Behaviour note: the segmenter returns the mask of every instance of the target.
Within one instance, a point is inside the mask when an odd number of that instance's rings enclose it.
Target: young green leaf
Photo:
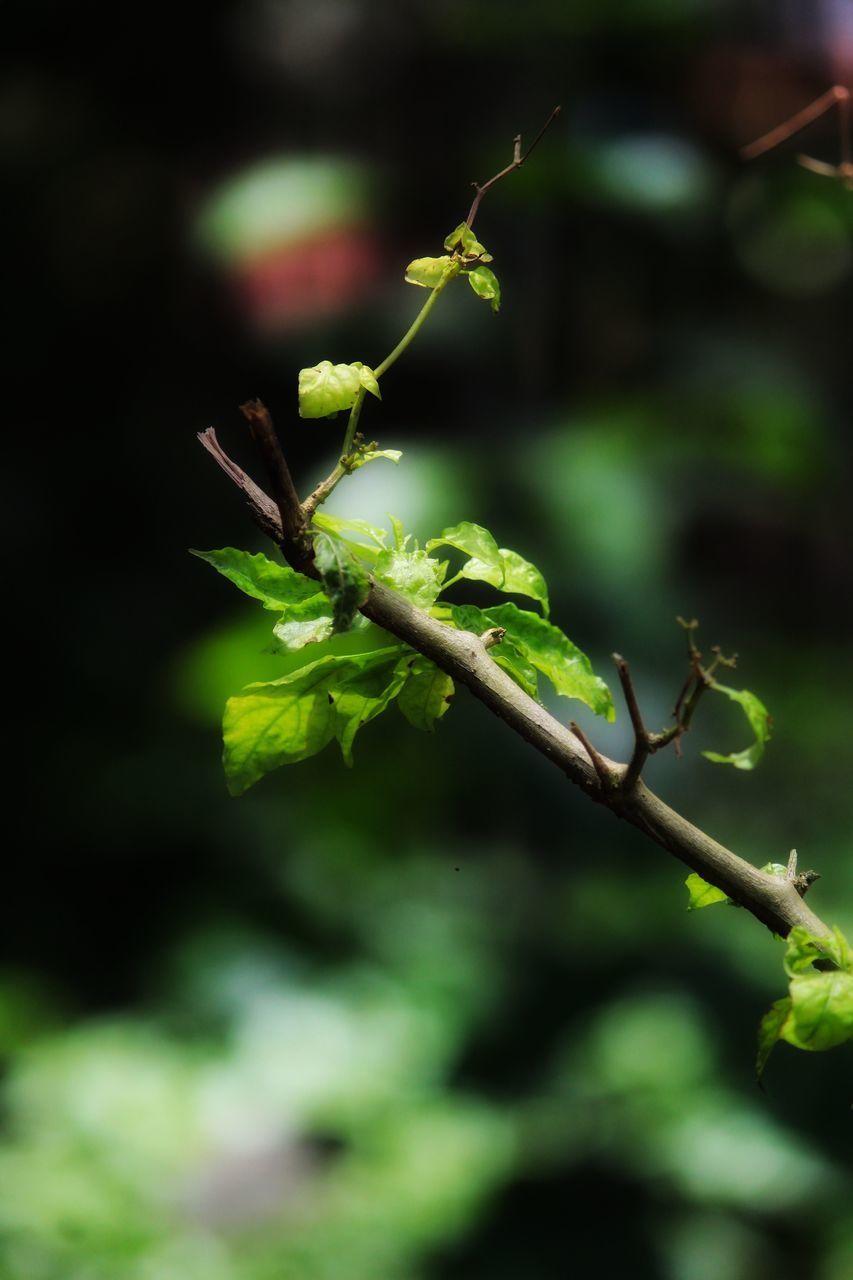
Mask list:
[[[487,261],[492,261],[491,255],[487,254],[485,248],[476,238],[470,226],[463,222],[458,225],[444,240],[444,246],[450,254],[458,250],[466,257],[477,257]]]
[[[384,450],[368,450],[357,454],[351,465],[350,469],[354,471],[370,462],[379,459],[386,459],[391,461],[395,464],[399,462],[402,456],[402,450],[386,449]]]
[[[373,571],[376,578],[398,592],[421,609],[429,609],[439,594],[444,578],[444,568],[442,563],[420,550],[409,552],[404,550],[390,549],[380,554],[376,560]]]
[[[322,594],[319,590],[317,582],[288,567],[275,563],[260,553],[254,554],[227,547],[220,550],[205,552],[192,550],[191,554],[209,563],[247,595],[262,602],[266,610],[281,611],[293,605],[300,605]]]
[[[730,898],[723,891],[709,883],[696,873],[690,873],[685,882],[689,894],[688,911],[704,908],[719,902],[731,902]]]
[[[374,560],[384,548],[388,535],[388,531],[371,525],[366,521],[358,518],[348,519],[332,515],[326,512],[316,512],[313,518],[313,525],[325,532],[347,541],[359,556]]]
[[[373,370],[359,362],[334,365],[326,359],[315,366],[302,369],[299,374],[298,383],[299,415],[304,418],[313,419],[331,416],[341,411],[350,409],[363,388],[381,399],[378,383]]]
[[[457,525],[443,530],[440,536],[427,542],[426,547],[427,553],[446,544],[464,552],[470,557],[460,571],[463,577],[484,581],[499,588],[504,585],[505,569],[499,548],[492,534],[483,527],[471,522],[462,522]]]
[[[531,697],[538,698],[538,677],[536,669],[521,653],[518,648],[505,637],[503,641],[489,650],[491,658],[502,669]],[[480,635],[494,625],[487,613],[474,605],[449,606],[449,616],[446,621],[460,629]]]
[[[610,721],[616,718],[613,700],[607,685],[593,672],[588,658],[563,632],[537,614],[519,609],[512,602],[480,612],[487,621],[487,626],[496,626],[505,629],[507,639],[521,654],[523,658],[549,679],[559,694],[582,701],[595,713],[604,716]],[[467,629],[466,614],[456,606],[451,610],[457,626]]]
[[[739,769],[750,770],[757,765],[771,736],[770,730],[771,718],[767,710],[758,698],[748,690],[735,690],[722,685],[712,679],[710,687],[741,706],[755,736],[755,742],[748,748],[736,753],[725,755],[709,751],[703,751],[702,756],[715,763],[730,764]]]
[[[810,1051],[823,1051],[853,1039],[853,959],[847,940],[837,927],[829,936],[817,936],[800,926],[795,926],[789,934],[784,964],[790,980],[789,996],[774,1003],[760,1024],[757,1070],[760,1077],[773,1046],[781,1039],[798,1048]]]
[[[449,256],[435,257],[427,257],[414,260],[407,266],[405,276],[406,282],[432,289],[440,283],[452,261]]]
[[[501,589],[506,593],[526,595],[541,603],[545,617],[549,616],[550,609],[547,584],[541,572],[532,564],[521,557],[517,552],[501,547],[499,552],[504,569],[504,581]]]
[[[436,722],[447,712],[454,690],[453,680],[429,660],[420,655],[403,658],[399,666],[406,671],[405,683],[397,698],[398,708],[413,727],[429,732],[434,731]]]
[[[323,641],[333,633],[333,623],[331,605],[324,593],[320,592],[312,601],[306,602],[306,606],[297,606],[285,612],[280,620],[273,626],[273,633],[280,649],[288,652],[298,650],[309,644]],[[319,601],[319,607],[315,607],[315,601]]]
[[[493,312],[497,313],[500,307],[500,287],[499,282],[493,271],[486,266],[480,265],[467,272],[467,279],[474,292],[480,297],[490,301]]]
[[[345,543],[328,533],[322,532],[314,539],[314,560],[323,588],[331,603],[334,632],[344,631],[349,628],[360,606],[366,601],[370,588],[368,573],[358,562]]]

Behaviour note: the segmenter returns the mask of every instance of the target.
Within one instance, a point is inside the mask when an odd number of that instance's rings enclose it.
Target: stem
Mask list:
[[[521,134],[516,135],[513,141],[513,160],[503,169],[481,186],[475,182],[475,196],[465,221],[469,228],[472,226],[482,200],[487,191],[499,181],[521,167],[525,161],[530,155],[555,118],[559,115],[561,108],[558,104],[553,110],[526,151],[522,155],[521,148]]]
[[[342,460],[348,457],[352,452],[358,422],[366,393],[365,388],[361,387],[358,392],[350,412],[341,455]],[[347,468],[343,467],[344,473]]]
[[[452,263],[446,270],[444,275],[432,291],[412,324],[396,346],[380,365],[374,369],[375,377],[379,378],[390,368],[409,346],[421,328],[440,294],[446,286],[459,272],[462,264]]]

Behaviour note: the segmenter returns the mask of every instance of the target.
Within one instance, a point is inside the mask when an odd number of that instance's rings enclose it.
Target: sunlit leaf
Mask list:
[[[370,589],[369,576],[344,542],[324,532],[316,536],[314,542],[314,561],[323,587],[332,605],[333,630],[337,632],[348,629],[361,605],[366,601]]]
[[[384,550],[388,534],[386,530],[372,525],[368,522],[359,518],[348,519],[318,511],[313,518],[313,526],[326,532],[349,541],[354,545],[360,555],[376,556],[380,550]],[[356,535],[357,539],[365,540],[374,546],[362,545],[362,541],[357,541],[347,535]]]
[[[472,522],[462,522],[442,531],[440,536],[427,542],[425,549],[429,552],[440,546],[448,545],[466,553],[471,558],[462,566],[461,576],[487,582],[499,588],[504,584],[505,566],[495,539],[488,530]]]
[[[429,660],[420,655],[414,655],[399,664],[407,670],[407,678],[397,700],[398,708],[413,727],[430,732],[434,730],[437,720],[445,714],[449,707],[454,691],[454,683],[450,677]]]
[[[435,288],[441,281],[452,261],[449,256],[436,257],[427,257],[414,260],[407,266],[405,276],[407,282],[427,288]]]
[[[721,902],[731,902],[727,894],[723,891],[709,883],[696,873],[690,873],[685,882],[689,895],[687,911],[699,909]]]
[[[782,1029],[782,1038],[796,1047],[812,1051],[826,1050],[853,1038],[853,974],[836,969],[800,975],[792,979],[790,986],[791,1012]]]
[[[384,450],[368,450],[357,454],[351,466],[351,470],[355,471],[368,463],[378,459],[386,459],[398,464],[402,456],[402,451],[393,449],[386,449]]]
[[[499,282],[493,271],[487,266],[480,265],[467,272],[467,279],[474,292],[480,297],[490,301],[493,312],[497,312],[500,307],[500,287]]]
[[[538,697],[538,676],[535,667],[526,659],[515,645],[505,637],[501,643],[490,648],[489,653],[493,661],[502,669],[531,697]],[[450,607],[449,617],[445,620],[460,629],[469,631],[476,635],[481,635],[495,624],[490,619],[486,612],[475,606],[463,605]]]
[[[295,651],[309,644],[323,641],[333,633],[333,622],[330,600],[321,592],[318,598],[322,602],[323,610],[319,611],[314,608],[308,610],[297,608],[287,611],[273,627],[273,634],[281,649],[288,651]]]
[[[463,222],[458,225],[445,239],[444,246],[449,252],[459,251],[466,257],[480,257],[487,261],[491,261],[491,255],[487,254],[485,248],[476,238],[470,226]]]
[[[390,549],[380,554],[376,560],[373,571],[376,578],[398,592],[420,608],[429,609],[437,598],[443,582],[444,575],[442,563],[428,555],[426,551],[408,552],[404,550]]]
[[[228,547],[220,550],[205,552],[193,550],[191,554],[209,563],[247,595],[262,602],[265,608],[279,612],[291,605],[299,605],[321,594],[317,582],[288,567],[276,563],[260,553],[254,554]]]
[[[330,416],[351,408],[363,387],[379,398],[378,383],[372,370],[360,362],[334,365],[326,359],[315,366],[300,370],[298,381],[299,415],[304,418],[312,419]]]
[[[724,695],[741,706],[755,736],[755,742],[748,748],[736,753],[725,755],[710,751],[701,752],[704,757],[715,763],[730,764],[739,769],[749,770],[755,767],[763,755],[765,746],[771,735],[770,730],[771,718],[767,710],[758,698],[748,690],[734,690],[712,680],[711,688]]]
[[[844,971],[853,973],[853,959],[848,942],[837,926],[830,935],[822,936],[814,935],[802,926],[794,926],[788,935],[786,952],[784,962],[786,973],[792,977],[808,972],[816,961],[830,961]]]
[[[539,601],[542,605],[545,616],[549,616],[549,602],[547,585],[541,572],[532,564],[524,559],[516,552],[502,547],[499,552],[504,570],[504,581],[501,589],[507,593],[524,595]]]

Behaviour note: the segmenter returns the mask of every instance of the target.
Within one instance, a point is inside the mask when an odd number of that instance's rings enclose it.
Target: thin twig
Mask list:
[[[473,183],[475,190],[475,196],[465,221],[468,226],[472,227],[481,202],[487,191],[499,181],[523,165],[556,117],[560,114],[561,106],[557,105],[553,110],[526,151],[522,155],[521,148],[521,135],[516,135],[513,141],[513,160],[503,169],[497,173],[484,184]]]
[[[260,400],[256,399],[240,405],[241,411],[249,424],[251,435],[264,461],[270,480],[281,523],[282,533],[281,544],[287,558],[300,569],[310,556],[306,540],[306,524],[301,503],[269,412]]]
[[[609,790],[613,788],[614,782],[614,772],[609,762],[597,750],[575,721],[571,721],[569,727],[571,731],[580,742],[586,751],[592,763],[603,790]]]
[[[847,107],[850,97],[849,91],[844,86],[836,85],[786,121],[772,129],[740,150],[743,159],[752,160],[779,145],[818,119],[835,105],[840,103],[841,120],[842,164],[848,160],[847,151]]]

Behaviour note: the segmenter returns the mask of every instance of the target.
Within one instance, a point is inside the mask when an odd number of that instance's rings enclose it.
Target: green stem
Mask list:
[[[353,445],[363,402],[367,391],[362,387],[358,392],[351,409],[342,450],[341,459],[346,458],[352,453]]]
[[[447,269],[445,274],[433,290],[407,332],[392,351],[374,371],[377,378],[381,377],[396,361],[408,347],[421,328],[440,294],[446,286],[459,272],[461,264],[453,262]]]

